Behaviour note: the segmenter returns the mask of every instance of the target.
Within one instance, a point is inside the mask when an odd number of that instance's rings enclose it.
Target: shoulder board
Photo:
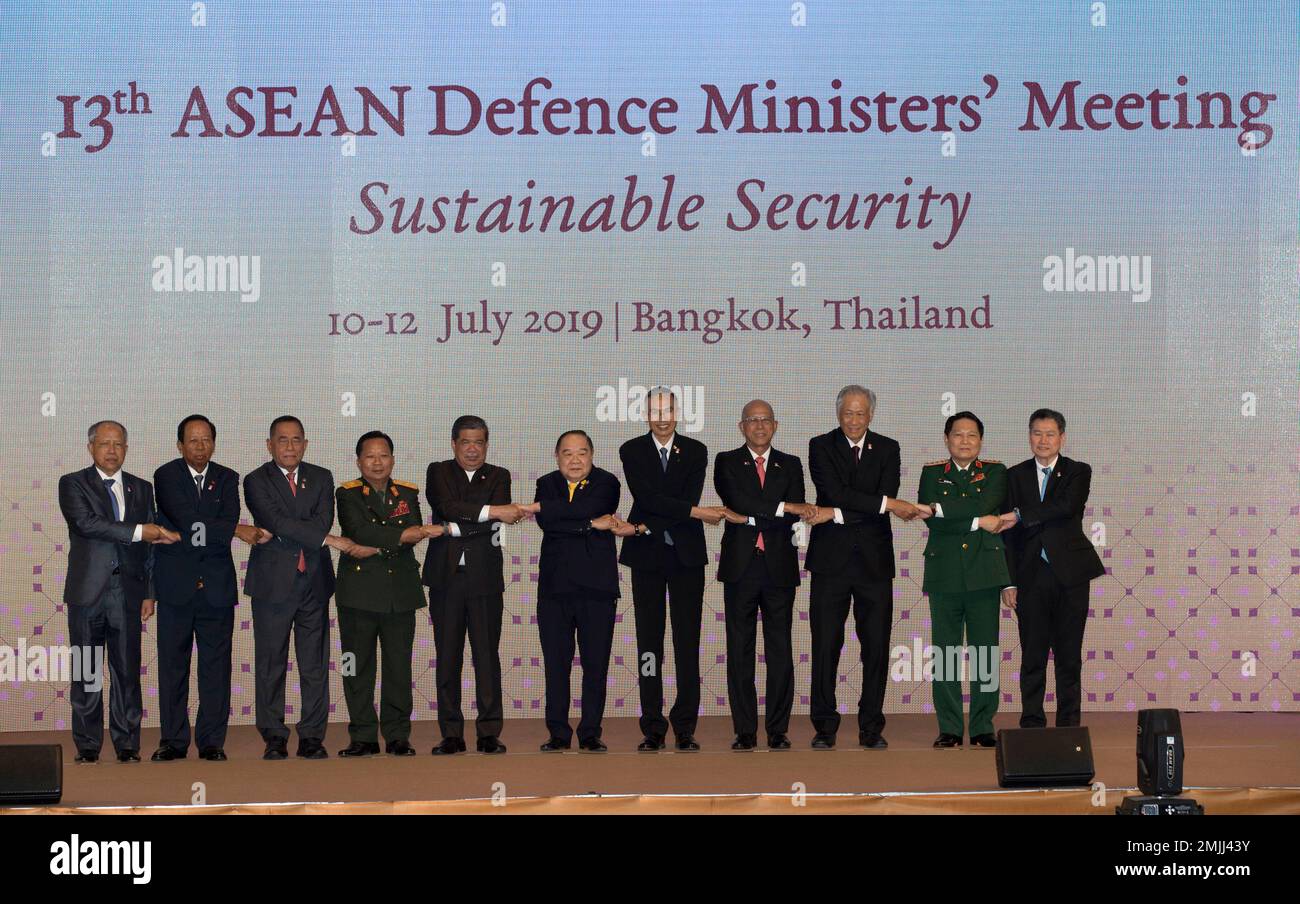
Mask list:
[[[340,489],[355,489],[363,485],[363,479],[356,479],[354,480],[348,481],[340,485]]]
[[[419,487],[415,484],[401,480],[393,479],[392,483],[398,486],[418,491]]]
[[[1004,464],[999,460],[992,459],[988,458],[982,458],[978,460],[985,464]]]
[[[941,466],[947,463],[948,459],[935,460],[937,461],[927,462],[923,467],[930,467]]]

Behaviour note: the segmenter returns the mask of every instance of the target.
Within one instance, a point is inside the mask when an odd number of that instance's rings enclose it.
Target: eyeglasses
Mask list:
[[[750,426],[756,426],[760,425],[769,426],[776,424],[775,418],[771,417],[750,416],[742,419],[741,423]]]

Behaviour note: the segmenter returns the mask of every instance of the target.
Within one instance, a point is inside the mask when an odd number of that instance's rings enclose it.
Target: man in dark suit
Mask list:
[[[109,716],[110,736],[120,762],[138,762],[142,708],[140,676],[142,622],[152,615],[155,604],[152,545],[177,542],[179,535],[157,523],[151,484],[122,470],[128,447],[126,428],[114,421],[101,421],[89,427],[87,447],[94,465],[62,476],[59,482],[59,506],[68,528],[70,543],[63,601],[67,608],[70,644],[84,652],[82,674],[73,678],[70,689],[71,721],[78,763],[97,763],[103,739],[102,651],[106,650],[111,678]]]
[[[778,425],[769,403],[755,399],[745,406],[738,426],[746,441],[740,448],[717,454],[714,466],[714,485],[724,504],[727,522],[723,535],[718,580],[723,583],[726,625],[728,691],[736,736],[732,750],[753,750],[757,745],[758,718],[755,673],[757,618],[761,609],[767,674],[765,726],[769,750],[785,750],[791,747],[787,734],[794,693],[793,655],[791,635],[794,597],[800,581],[797,553],[791,530],[798,518],[815,515],[815,506],[806,504],[802,460],[771,447]]]
[[[573,732],[568,720],[570,677],[576,639],[582,669],[581,716],[577,730],[581,750],[604,753],[607,749],[600,736],[619,587],[615,535],[628,536],[633,527],[616,516],[622,486],[612,473],[593,466],[593,443],[583,430],[562,433],[556,444],[557,469],[537,479],[535,502],[522,507],[534,516],[544,533],[540,553],[537,616],[545,670],[546,723],[551,737],[540,748],[544,753],[569,749]]]
[[[666,387],[655,387],[646,394],[646,410],[649,432],[624,443],[619,450],[624,476],[634,500],[628,519],[637,532],[623,541],[619,562],[630,568],[636,627],[641,708],[640,727],[644,736],[638,751],[661,750],[670,720],[679,751],[699,751],[694,735],[700,704],[699,644],[705,568],[707,557],[702,521],[716,526],[722,518],[722,509],[699,506],[707,467],[707,447],[701,442],[676,434],[676,396]],[[677,695],[668,720],[663,717],[663,654],[665,622],[671,611]]]
[[[1008,470],[1008,489],[1003,516],[1007,556],[1012,585],[1002,590],[1003,603],[1016,612],[1022,650],[1021,685],[1022,707],[1020,727],[1043,727],[1047,724],[1043,707],[1049,651],[1054,655],[1056,676],[1056,726],[1080,725],[1082,644],[1088,610],[1089,582],[1106,571],[1082,524],[1091,485],[1091,466],[1059,454],[1065,439],[1065,416],[1047,408],[1036,410],[1029,419],[1029,440],[1033,457]]]
[[[255,648],[256,724],[266,746],[263,759],[286,759],[289,731],[285,723],[285,687],[290,634],[294,637],[302,705],[297,756],[321,760],[328,756],[323,744],[328,721],[329,599],[336,583],[329,547],[348,553],[356,544],[330,532],[334,522],[334,479],[329,470],[302,461],[308,442],[301,421],[289,414],[273,420],[266,446],[272,458],[244,478],[245,500],[257,526],[271,532],[272,539],[251,549],[244,590],[252,599]]]
[[[507,747],[498,740],[504,722],[499,649],[502,623],[504,585],[500,525],[516,523],[525,516],[523,509],[511,502],[511,472],[486,461],[490,433],[484,419],[467,414],[457,418],[452,427],[452,459],[428,464],[425,489],[434,522],[444,525],[443,536],[430,540],[423,565],[423,582],[429,589],[429,609],[435,636],[438,721],[443,740],[431,751],[435,756],[465,752],[463,713],[461,707],[461,682],[465,641],[468,633],[475,676],[477,751],[491,754],[504,753]]]
[[[840,721],[835,696],[839,660],[851,598],[857,635],[861,645],[862,687],[858,708],[859,745],[869,750],[888,747],[882,733],[885,722],[883,705],[888,669],[888,645],[892,622],[892,579],[896,575],[889,513],[908,521],[920,514],[916,506],[895,496],[900,486],[900,451],[897,441],[868,430],[876,408],[876,394],[860,385],[849,385],[839,391],[835,404],[840,427],[809,441],[809,470],[816,489],[817,514],[814,518],[805,566],[812,574],[810,613],[812,640],[812,685],[810,715],[816,731],[813,749],[832,750]]]
[[[182,542],[159,546],[155,553],[154,580],[159,606],[157,636],[161,742],[151,759],[157,762],[186,758],[191,738],[191,725],[188,713],[192,648],[197,644],[199,706],[194,731],[200,759],[223,762],[230,704],[232,636],[238,589],[230,542],[236,535],[251,545],[269,540],[271,535],[251,525],[240,525],[239,474],[211,460],[216,442],[216,426],[204,415],[193,414],[182,420],[177,429],[177,448],[182,456],[158,468],[153,477],[161,523],[180,534]]]

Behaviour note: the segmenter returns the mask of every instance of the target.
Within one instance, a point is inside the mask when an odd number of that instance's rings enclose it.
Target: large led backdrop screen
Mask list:
[[[873,429],[902,443],[903,498],[915,498],[921,465],[944,456],[944,417],[969,408],[985,420],[984,455],[1010,463],[1028,458],[1027,415],[1045,405],[1068,417],[1066,453],[1094,467],[1085,525],[1108,571],[1094,583],[1084,646],[1084,709],[1300,710],[1300,536],[1297,492],[1297,16],[1293,3],[801,3],[420,2],[8,4],[0,12],[4,240],[0,245],[4,401],[0,411],[0,641],[11,665],[0,687],[0,730],[68,727],[66,684],[29,672],[19,650],[67,642],[62,597],[68,538],[55,495],[59,475],[87,466],[86,426],[111,417],[130,429],[126,470],[146,478],[175,455],[177,421],[199,411],[218,425],[216,460],[245,473],[263,463],[269,421],[290,412],[305,422],[310,460],[352,480],[357,436],[381,428],[396,440],[396,477],[422,484],[427,462],[450,457],[451,421],[470,412],[491,425],[489,459],[512,470],[516,501],[529,501],[562,429],[585,428],[594,439],[596,464],[620,474],[617,445],[642,431],[641,395],[657,383],[679,388],[681,430],[716,452],[740,446],[740,409],[755,396],[770,401],[780,422],[775,446],[806,459],[809,439],[836,426],[835,392],[857,382],[879,394]],[[504,529],[507,586],[502,656],[507,717],[541,717],[543,673],[535,617],[540,530],[530,521]],[[921,585],[924,523],[894,521],[897,568],[891,645],[900,661],[930,638]],[[709,569],[700,655],[704,714],[728,713],[722,591]],[[626,570],[606,714],[637,715],[636,643]],[[253,634],[246,596],[236,612],[232,722],[253,722]],[[415,644],[416,719],[434,719],[433,630],[421,614]],[[795,600],[796,713],[808,712],[809,648],[807,576]],[[1013,614],[1002,611],[1001,708],[1017,711],[1020,656]],[[931,711],[926,681],[891,680],[887,712]],[[841,660],[840,706],[853,708],[861,675],[852,630]],[[144,638],[145,725],[158,724],[153,621]],[[334,626],[334,718],[345,719]],[[712,559],[722,528],[705,528]]]

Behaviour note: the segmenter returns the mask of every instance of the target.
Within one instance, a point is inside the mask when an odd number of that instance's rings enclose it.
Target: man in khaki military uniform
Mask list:
[[[443,533],[442,525],[423,525],[417,485],[391,478],[394,463],[392,438],[377,430],[364,434],[356,444],[357,464],[363,478],[343,483],[336,492],[336,506],[341,533],[356,545],[341,556],[335,594],[343,656],[342,667],[344,692],[349,712],[350,746],[340,752],[342,757],[363,757],[379,753],[378,734],[382,730],[388,754],[407,756],[416,753],[409,742],[412,715],[411,664],[416,610],[426,605],[414,545]],[[376,640],[382,647],[382,674],[380,718],[375,715]]]
[[[929,597],[936,662],[933,696],[940,734],[934,743],[935,748],[959,748],[964,740],[960,673],[963,632],[968,646],[970,710],[969,728],[972,746],[994,747],[993,717],[996,712],[999,663],[999,599],[1002,588],[1010,584],[999,515],[1006,493],[1006,468],[1002,463],[979,457],[984,429],[979,417],[966,410],[946,419],[945,440],[951,457],[924,465],[917,498],[928,526],[923,589]]]

